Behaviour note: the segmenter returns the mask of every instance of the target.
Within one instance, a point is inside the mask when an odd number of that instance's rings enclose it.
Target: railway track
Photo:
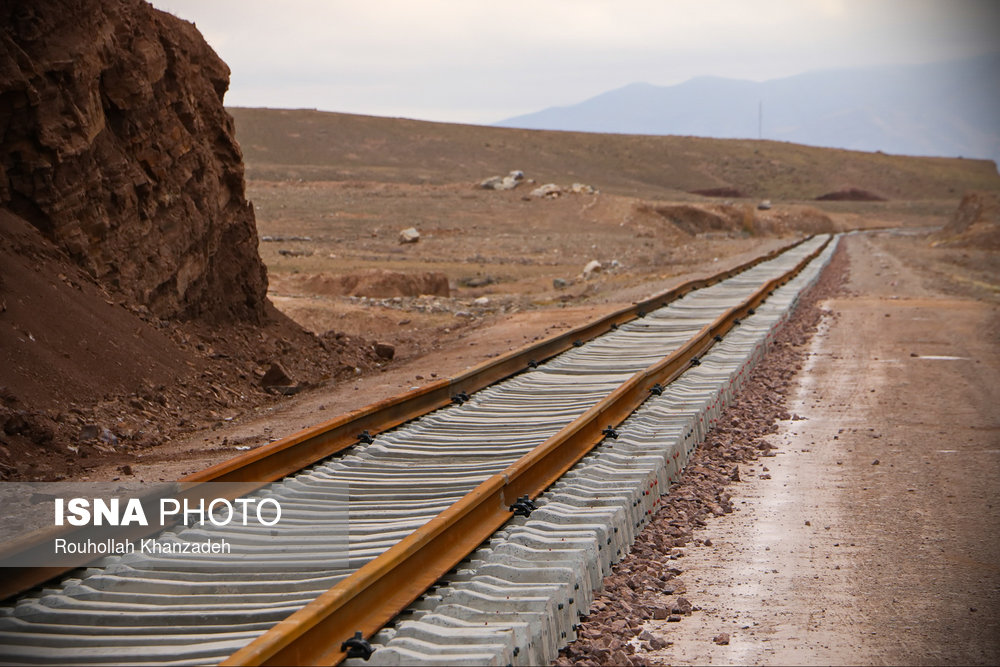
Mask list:
[[[350,656],[365,656],[378,663],[535,664],[549,660],[572,635],[576,617],[585,613],[604,573],[623,555],[692,450],[767,343],[768,337],[833,251],[828,239],[817,237],[712,280],[688,284],[585,327],[482,366],[461,377],[437,383],[321,425],[190,477],[187,482],[234,481],[280,502],[284,529],[278,541],[264,528],[232,530],[204,524],[170,529],[154,539],[165,545],[225,538],[245,546],[251,555],[114,556],[67,574],[48,588],[31,588],[56,571],[31,567],[6,574],[3,591],[21,595],[0,610],[0,662],[7,664],[332,664]],[[349,542],[344,542],[345,511],[349,516]]]

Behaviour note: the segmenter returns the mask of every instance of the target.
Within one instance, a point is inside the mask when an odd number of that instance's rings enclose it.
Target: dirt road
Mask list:
[[[889,234],[846,237],[850,261],[849,294],[825,302],[831,313],[814,339],[789,411],[793,416],[772,439],[780,454],[742,466],[743,483],[732,487],[736,512],[711,521],[699,536],[712,546],[687,549],[680,566],[695,611],[680,623],[648,622],[647,627],[672,645],[641,657],[666,664],[997,664],[1000,659],[1000,313],[994,290],[981,282],[974,294],[968,280],[950,280],[927,253],[926,242]],[[712,641],[722,633],[729,634],[728,644]]]

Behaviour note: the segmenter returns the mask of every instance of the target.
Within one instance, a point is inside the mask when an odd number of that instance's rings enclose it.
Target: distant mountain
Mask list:
[[[637,82],[570,106],[556,107],[504,120],[494,125],[515,128],[660,135],[685,135],[721,138],[758,138],[758,109],[762,109],[762,138],[811,145],[910,155],[977,157],[1000,161],[1000,53],[971,59],[936,64],[819,71],[762,82],[702,76],[674,86],[657,86]]]

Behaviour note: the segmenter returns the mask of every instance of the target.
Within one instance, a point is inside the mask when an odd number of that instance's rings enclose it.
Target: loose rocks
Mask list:
[[[517,187],[524,179],[524,173],[520,170],[513,170],[503,177],[499,176],[495,176],[485,179],[480,183],[480,187],[484,189],[499,190],[511,190]]]
[[[373,347],[374,351],[379,358],[387,360],[392,360],[395,353],[395,347],[389,344],[383,343],[375,343]]]
[[[299,392],[304,387],[300,384],[297,384],[290,376],[287,370],[280,363],[274,362],[265,373],[260,382],[262,387],[268,392],[286,395],[291,395]]]
[[[554,183],[549,183],[538,187],[531,191],[531,196],[541,198],[557,198],[562,194],[563,190],[562,188]]]

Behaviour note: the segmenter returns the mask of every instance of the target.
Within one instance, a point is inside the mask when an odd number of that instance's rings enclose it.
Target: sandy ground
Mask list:
[[[710,521],[698,537],[712,545],[687,549],[680,566],[694,612],[679,623],[647,621],[647,629],[673,645],[642,655],[647,661],[666,664],[997,664],[1000,660],[1000,509],[997,481],[1000,477],[1000,335],[1000,311],[994,298],[961,296],[967,281],[942,282],[940,268],[913,261],[924,251],[903,236],[883,234],[847,238],[851,269],[848,295],[826,301],[830,314],[814,339],[789,409],[793,416],[772,439],[780,454],[740,466],[744,482],[733,487],[734,512]],[[722,633],[729,634],[728,645],[712,641]]]

